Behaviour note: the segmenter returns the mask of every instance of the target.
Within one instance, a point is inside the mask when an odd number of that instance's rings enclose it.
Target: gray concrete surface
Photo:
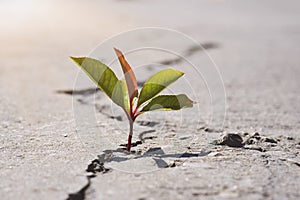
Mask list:
[[[107,173],[97,173],[84,192],[85,199],[300,199],[299,155],[300,101],[299,90],[300,68],[299,52],[300,32],[300,3],[296,1],[242,1],[228,0],[184,1],[108,0],[87,2],[71,1],[15,1],[0,2],[0,139],[0,199],[67,199],[69,194],[76,194],[88,183],[85,170],[92,160],[103,154],[103,150],[115,150],[126,141],[127,123],[108,117],[116,114],[125,119],[117,109],[114,114],[109,100],[100,92],[91,95],[83,94],[72,96],[56,92],[60,90],[73,90],[78,70],[67,56],[74,55],[89,55],[97,45],[113,35],[135,28],[151,26],[174,29],[186,34],[202,44],[214,44],[207,51],[220,70],[226,92],[226,116],[223,128],[208,125],[210,97],[202,80],[196,82],[198,89],[196,97],[200,102],[197,110],[188,109],[173,114],[157,113],[143,116],[135,126],[135,141],[139,140],[138,135],[144,132],[148,139],[132,149],[144,156],[128,155],[121,152],[110,152],[117,158],[123,158],[124,162],[112,160],[103,164],[110,169]],[[248,144],[243,148],[213,145],[212,140],[229,132],[240,133],[245,140],[256,132],[260,135],[253,144]],[[213,65],[203,50],[185,57],[202,70],[207,81],[220,80],[205,67]],[[174,59],[169,54],[164,57],[158,53],[141,57],[138,53],[127,58],[133,65]],[[96,126],[78,123],[75,117],[81,114],[74,110],[95,109]],[[190,47],[153,35],[154,40],[171,47],[178,47],[178,51],[183,53]],[[123,41],[122,49],[129,50],[131,46],[143,41],[143,35],[135,40]],[[138,80],[143,81],[151,72],[138,67]],[[186,92],[182,81],[171,88],[179,92]],[[162,152],[147,154],[151,148],[161,148]],[[215,113],[216,121],[222,121],[223,113]],[[173,66],[180,69],[184,68],[184,61]],[[218,91],[214,84],[209,84],[210,91]],[[100,145],[106,138],[109,142],[109,147]],[[222,97],[212,103],[222,103]],[[187,69],[187,77],[192,77],[191,72]],[[268,142],[268,139],[274,139],[276,143]],[[105,55],[97,55],[105,60]]]

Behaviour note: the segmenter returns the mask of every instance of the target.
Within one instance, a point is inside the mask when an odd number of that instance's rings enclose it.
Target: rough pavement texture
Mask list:
[[[105,1],[82,3],[71,1],[23,1],[5,1],[0,3],[0,45],[0,191],[1,199],[65,199],[69,198],[104,199],[290,199],[300,199],[299,151],[300,147],[300,90],[299,46],[300,38],[300,3],[296,1],[203,1],[148,1],[144,0],[126,1]],[[132,148],[132,154],[125,153],[120,149],[126,141],[127,122],[120,112],[112,113],[111,104],[101,92],[95,93],[89,88],[71,96],[68,91],[72,90],[78,70],[67,56],[74,55],[88,55],[95,46],[112,35],[140,26],[158,26],[176,29],[192,37],[203,45],[220,70],[226,91],[226,120],[222,128],[207,125],[209,96],[200,83],[197,99],[201,101],[199,108],[202,116],[200,122],[193,118],[193,110],[188,109],[181,112],[184,117],[177,113],[170,114],[158,113],[141,117],[135,125],[134,142],[138,141],[142,143]],[[82,123],[79,128],[74,116],[74,108],[92,107],[96,112],[96,126]],[[173,44],[200,68],[210,64],[201,50],[194,54],[189,53],[190,46]],[[182,69],[184,63],[172,58],[163,58],[157,57],[132,57],[129,63],[155,61]],[[229,147],[224,141],[220,146],[212,141],[222,138],[227,133],[239,134],[244,141],[240,148]],[[85,173],[89,164],[95,159],[99,161],[98,171]],[[139,81],[143,81],[155,70],[140,70]],[[109,146],[97,147],[102,137],[110,141]],[[127,43],[133,44],[143,40],[142,36]],[[177,84],[178,91],[185,92],[185,88]],[[217,78],[206,73],[208,81]],[[158,42],[168,44],[168,40],[162,39]],[[217,115],[217,120],[222,121],[222,117]],[[89,137],[98,133],[99,137]],[[214,90],[213,84],[209,89]]]

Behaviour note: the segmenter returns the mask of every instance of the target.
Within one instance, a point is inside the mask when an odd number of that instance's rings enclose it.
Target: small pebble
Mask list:
[[[244,146],[242,137],[240,135],[233,133],[228,133],[227,135],[223,136],[221,140],[217,141],[216,144],[221,145],[226,145],[230,147],[242,147]]]
[[[287,137],[287,140],[294,140],[294,138],[292,137]]]

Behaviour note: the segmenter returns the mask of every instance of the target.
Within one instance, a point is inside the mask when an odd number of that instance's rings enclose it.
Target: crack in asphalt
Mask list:
[[[191,56],[196,53],[196,52],[205,50],[218,48],[220,46],[217,43],[213,42],[208,42],[198,45],[192,46],[187,49],[182,56],[172,59],[165,60],[158,62],[164,65],[172,65],[180,63],[184,60],[185,57]]]
[[[112,170],[109,168],[105,168],[104,166],[104,162],[102,162],[98,159],[95,159],[89,164],[86,170],[86,172],[91,173],[86,176],[88,183],[85,185],[77,192],[69,194],[67,200],[83,200],[86,198],[86,194],[91,185],[92,184],[91,179],[96,177],[99,173],[101,173],[103,174],[108,172]]]
[[[144,157],[151,157],[155,162],[158,168],[162,168],[175,167],[172,165],[170,165],[162,159],[168,157],[178,158],[182,158],[197,157],[204,156],[200,153],[193,153],[171,154],[167,154],[159,147],[151,148],[142,155],[138,152],[133,151],[129,153],[123,148],[119,148],[115,150],[105,150],[103,154],[99,155],[97,159],[93,160],[87,167],[86,172],[89,173],[86,177],[88,181],[88,183],[82,187],[79,191],[69,194],[67,200],[84,200],[88,191],[92,184],[91,179],[97,177],[99,173],[104,174],[113,170],[104,166],[104,163],[109,162],[121,162],[129,160],[129,158],[117,156],[113,156],[113,153],[116,152],[128,154],[132,154],[137,155],[132,159],[138,159]],[[141,144],[141,141],[137,141],[135,146]],[[207,155],[211,152],[208,152],[204,155]]]
[[[104,174],[113,170],[104,166],[105,163],[114,162],[122,162],[127,161],[131,159],[136,159],[148,157],[152,158],[155,162],[158,168],[168,168],[175,167],[177,163],[169,164],[165,162],[164,158],[183,158],[200,157],[209,155],[212,152],[210,151],[199,153],[189,153],[187,152],[179,154],[166,154],[161,147],[154,147],[156,148],[151,148],[142,154],[141,151],[134,151],[128,152],[123,148],[118,148],[114,150],[106,150],[90,163],[87,167],[86,172],[88,173],[86,176],[88,182],[78,191],[74,193],[69,194],[67,200],[82,200],[86,199],[87,195],[91,194],[93,190],[90,190],[92,183],[91,179],[96,177],[100,174]],[[267,170],[264,178],[267,182],[267,184],[264,184],[261,193],[263,197],[267,198],[273,195],[269,192],[274,188],[278,181],[273,168],[272,169],[273,163],[280,161],[289,161],[288,158],[274,157],[270,154],[266,154],[263,150],[261,157],[262,158],[260,161],[263,167]],[[244,141],[239,137],[237,137],[237,134],[230,134],[226,137],[222,137],[222,145],[232,146],[227,144],[224,140],[229,138],[229,136],[235,136],[236,141],[245,145],[250,145],[257,144],[260,148],[260,145],[272,144],[277,146],[280,140],[279,138],[269,138],[262,136],[258,133],[250,135],[248,133],[244,133]],[[155,132],[152,130],[147,132],[147,131],[140,134],[140,140],[132,144],[135,146],[141,145],[143,140],[143,136],[148,133]],[[135,156],[133,158],[126,157],[130,154]],[[268,146],[264,146],[271,148],[275,146]],[[242,148],[243,149],[249,149],[254,150],[251,148]],[[221,145],[216,143],[215,145]],[[294,162],[291,163],[295,164]]]
[[[78,192],[70,194],[69,195],[67,199],[68,200],[84,200],[86,196],[86,192],[90,186],[91,185],[91,181],[90,179],[92,178],[87,177],[88,183],[82,188],[78,191]]]

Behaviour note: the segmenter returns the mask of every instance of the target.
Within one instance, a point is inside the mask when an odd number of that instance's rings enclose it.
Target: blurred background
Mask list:
[[[247,116],[249,121],[253,120],[261,114],[261,108],[273,110],[277,107],[283,108],[282,113],[288,120],[296,121],[294,114],[285,115],[296,101],[299,83],[299,42],[300,38],[299,1],[295,0],[281,1],[277,0],[251,1],[225,0],[191,0],[187,2],[179,0],[152,1],[142,0],[96,0],[85,2],[79,1],[0,0],[0,57],[0,84],[1,99],[14,106],[20,114],[29,120],[34,121],[42,120],[45,116],[42,110],[49,114],[57,115],[57,113],[71,109],[69,99],[54,95],[54,91],[62,89],[72,89],[78,69],[70,62],[68,55],[87,55],[100,43],[112,36],[138,27],[158,27],[174,29],[186,34],[202,44],[209,44],[214,46],[206,50],[219,68],[224,81],[228,97],[228,109],[233,111],[226,114],[234,121],[239,120],[234,111],[245,112],[243,116]],[[63,103],[55,104],[58,109],[53,112],[47,105],[51,102],[57,102],[58,97]],[[271,117],[277,121],[276,111]],[[231,107],[230,101],[234,102],[235,106]],[[250,103],[251,107],[245,106],[246,102]],[[265,125],[263,116],[261,125]],[[201,59],[196,64],[201,65]],[[280,124],[282,119],[277,119]]]

